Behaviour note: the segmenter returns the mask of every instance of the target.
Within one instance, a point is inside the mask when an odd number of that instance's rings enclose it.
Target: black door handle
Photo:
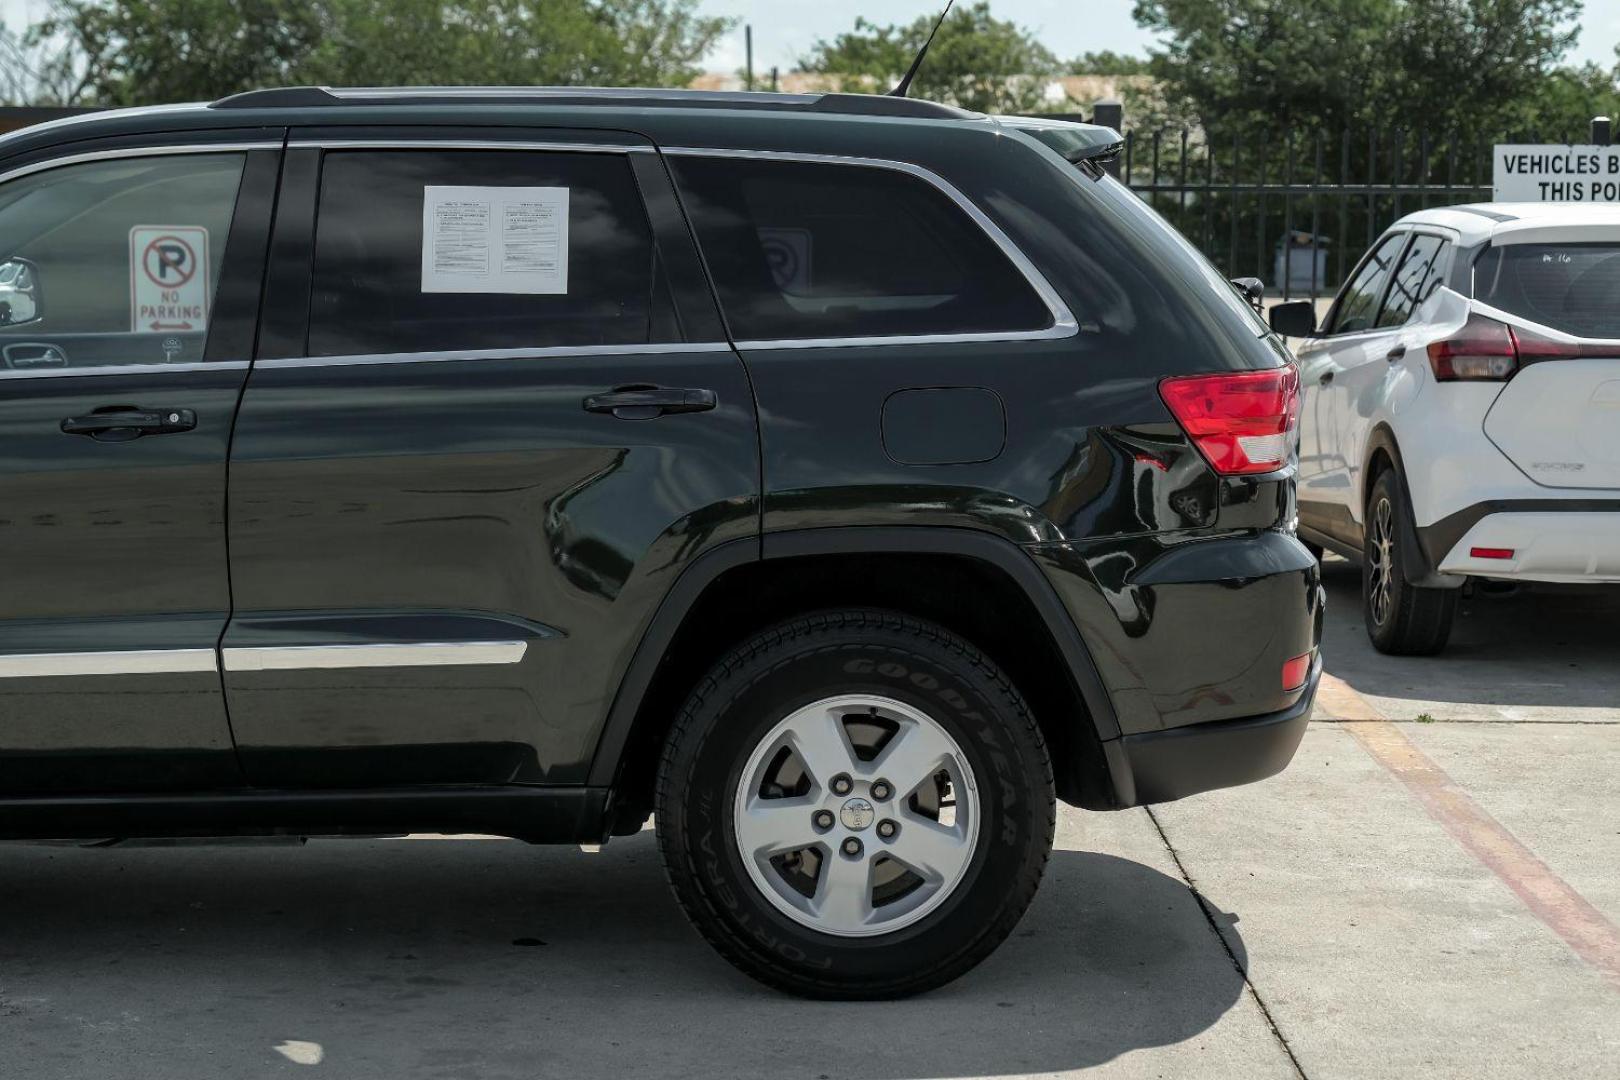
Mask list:
[[[112,406],[98,409],[87,416],[65,418],[60,425],[64,434],[87,435],[102,441],[125,441],[148,435],[173,433],[194,430],[197,420],[195,412],[189,409],[145,409],[129,406]]]
[[[1392,363],[1401,359],[1406,355],[1407,349],[1403,343],[1390,349],[1386,354],[1386,359]]]
[[[713,390],[651,387],[622,387],[610,392],[593,395],[583,400],[586,411],[610,413],[619,419],[650,419],[664,414],[706,411],[714,409],[719,401]]]
[[[1335,371],[1329,370],[1319,376],[1319,384],[1326,385],[1333,382],[1335,375]]]

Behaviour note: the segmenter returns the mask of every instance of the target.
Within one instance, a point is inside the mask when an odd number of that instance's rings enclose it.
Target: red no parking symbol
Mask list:
[[[164,289],[175,289],[186,285],[196,273],[198,261],[196,252],[188,241],[178,236],[164,235],[152,239],[145,247],[141,260],[143,271],[151,282]]]

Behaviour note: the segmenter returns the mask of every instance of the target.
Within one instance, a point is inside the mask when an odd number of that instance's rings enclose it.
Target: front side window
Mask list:
[[[0,186],[0,367],[13,370],[200,361],[245,158],[242,153],[203,153],[90,161],[30,174]]]
[[[652,234],[628,163],[623,155],[540,151],[406,149],[381,151],[338,150],[325,155],[319,199],[309,327],[309,354],[319,356],[640,344],[673,339],[663,312]]]
[[[1577,337],[1620,338],[1620,245],[1609,243],[1508,244],[1487,249],[1474,266],[1474,298],[1504,311]]]
[[[1327,334],[1341,334],[1363,331],[1373,328],[1378,298],[1390,273],[1393,262],[1409,234],[1397,233],[1385,238],[1357,270],[1340,295],[1327,330]]]
[[[734,337],[753,341],[934,335],[1036,331],[1052,326],[1053,313],[1006,254],[950,197],[920,177],[882,167],[682,155],[673,160],[677,181]]]
[[[1442,257],[1447,246],[1441,238],[1426,234],[1417,234],[1392,278],[1389,292],[1377,322],[1378,327],[1394,327],[1404,325],[1416,309],[1421,306],[1441,283],[1444,269]]]

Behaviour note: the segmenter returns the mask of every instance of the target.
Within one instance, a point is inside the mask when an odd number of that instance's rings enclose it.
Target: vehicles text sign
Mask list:
[[[1620,146],[1574,145],[1532,145],[1498,144],[1493,149],[1493,174],[1494,200],[1501,202],[1620,202]]]

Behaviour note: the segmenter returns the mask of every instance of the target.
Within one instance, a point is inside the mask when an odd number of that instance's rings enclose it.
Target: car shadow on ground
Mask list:
[[[981,968],[940,991],[904,1002],[806,1003],[760,987],[720,961],[685,923],[667,889],[650,832],[591,855],[493,840],[316,841],[305,847],[112,848],[0,847],[0,1042],[33,1078],[82,1075],[93,1061],[148,1059],[164,1077],[259,1075],[295,1047],[318,1055],[344,1077],[722,1075],[947,1077],[1060,1071],[1112,1060],[1132,1050],[1191,1041],[1216,1023],[1244,992],[1242,977],[1184,882],[1137,863],[1105,854],[1057,851],[1035,904],[1010,940]],[[1240,965],[1246,959],[1231,916],[1219,915]]]
[[[1323,651],[1326,668],[1364,694],[1424,701],[1506,706],[1613,708],[1620,694],[1620,586],[1528,585],[1506,594],[1478,590],[1461,602],[1451,638],[1443,652],[1436,657],[1398,657],[1379,655],[1368,642],[1362,617],[1360,567],[1332,556],[1322,564],[1327,596]]]

